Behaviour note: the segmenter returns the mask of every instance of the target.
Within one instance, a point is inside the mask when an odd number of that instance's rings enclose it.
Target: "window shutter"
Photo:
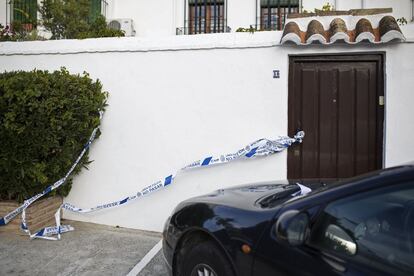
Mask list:
[[[91,22],[95,21],[95,20],[101,13],[101,1],[103,0],[91,0],[90,16],[90,20]]]
[[[15,0],[11,2],[13,11],[13,16],[12,21],[18,21],[24,24],[26,24],[31,23],[36,24],[37,18],[37,0]]]

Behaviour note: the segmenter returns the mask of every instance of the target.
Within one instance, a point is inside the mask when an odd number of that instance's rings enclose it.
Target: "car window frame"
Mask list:
[[[337,251],[324,248],[317,246],[314,244],[310,243],[310,240],[314,231],[323,223],[323,216],[324,212],[329,205],[339,201],[354,197],[362,194],[374,192],[373,197],[376,191],[379,191],[385,189],[390,189],[396,186],[403,186],[409,189],[414,183],[414,179],[410,180],[406,179],[403,181],[394,181],[386,185],[379,185],[377,188],[364,190],[357,193],[347,194],[343,196],[338,196],[330,199],[319,206],[318,212],[312,221],[311,220],[310,231],[307,242],[306,241],[305,246],[311,249],[319,252],[325,256],[330,256],[334,259],[340,260],[347,264],[357,263],[366,267],[373,267],[378,261],[370,259],[370,264],[364,263],[360,260],[358,253],[358,247],[356,255],[348,255],[342,254]],[[397,268],[395,266],[390,265],[393,271]],[[397,275],[401,274],[401,270],[398,270]],[[308,207],[305,211],[303,212],[307,212]],[[308,208],[311,209],[312,207]]]

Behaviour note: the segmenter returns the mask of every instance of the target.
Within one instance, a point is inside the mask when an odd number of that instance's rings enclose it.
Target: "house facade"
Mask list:
[[[136,36],[163,36],[210,33],[235,32],[238,28],[247,28],[251,26],[258,30],[282,30],[288,14],[300,12],[311,12],[328,4],[336,10],[364,9],[377,8],[393,8],[395,18],[404,18],[409,22],[413,21],[414,2],[410,0],[276,0],[159,0],[155,1],[135,0],[91,0],[91,16],[101,13],[110,21],[114,19],[131,19],[135,32],[127,35]],[[41,0],[0,0],[0,24],[6,25],[15,20],[30,22],[40,18],[35,9],[37,4],[41,4]]]
[[[106,15],[109,19],[133,18],[137,37],[0,43],[0,71],[44,69],[55,70],[63,66],[73,73],[88,72],[92,78],[98,78],[109,93],[108,106],[102,121],[102,135],[90,148],[90,157],[94,162],[74,180],[71,192],[65,201],[81,208],[87,208],[123,199],[192,162],[206,157],[231,153],[260,138],[275,138],[279,135],[292,135],[301,128],[306,133],[303,143],[273,156],[196,170],[178,175],[174,183],[155,193],[119,208],[83,215],[64,212],[65,218],[140,229],[159,231],[177,203],[188,198],[223,188],[248,183],[290,178],[334,179],[348,177],[376,169],[397,165],[414,160],[414,114],[412,109],[414,80],[414,23],[398,27],[397,18],[411,18],[411,1],[335,1],[337,9],[348,11],[327,14],[291,16],[281,19],[282,9],[269,6],[262,10],[261,1],[236,0],[201,2],[211,5],[207,9],[197,1],[123,1],[107,2]],[[247,28],[259,23],[257,29],[276,28],[270,31],[234,32],[239,27]],[[308,6],[304,0],[297,8],[310,10],[323,6],[324,0]],[[362,7],[391,9],[349,11]],[[288,0],[283,12],[296,9]],[[210,34],[187,35],[194,32]],[[285,24],[284,31],[276,30]],[[223,21],[216,17],[223,13]],[[353,2],[353,6],[340,6]]]

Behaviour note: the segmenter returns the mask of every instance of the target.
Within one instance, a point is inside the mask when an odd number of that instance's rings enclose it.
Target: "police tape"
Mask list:
[[[62,233],[75,230],[71,225],[61,225],[61,209],[77,213],[89,213],[104,209],[117,207],[159,190],[171,184],[179,173],[189,170],[197,168],[228,163],[243,158],[250,159],[256,157],[267,156],[282,151],[295,143],[301,143],[305,133],[299,130],[294,137],[285,136],[281,136],[274,140],[264,139],[260,139],[253,142],[236,152],[224,155],[216,156],[209,156],[191,163],[183,167],[174,174],[169,175],[162,179],[157,181],[150,185],[145,187],[133,195],[127,197],[120,200],[90,208],[80,208],[68,203],[63,203],[58,209],[55,215],[56,226],[46,227],[32,234],[27,226],[26,219],[26,209],[35,201],[64,184],[88,149],[95,138],[98,128],[95,128],[80,154],[64,177],[55,182],[40,193],[29,199],[25,200],[23,204],[2,218],[0,218],[0,226],[6,225],[19,214],[22,213],[22,218],[21,229],[33,239],[38,238],[53,240],[59,240]],[[299,185],[301,189],[300,194],[295,194],[295,196],[309,192],[306,187]],[[56,234],[58,237],[51,237]]]
[[[84,146],[81,152],[64,177],[58,180],[38,194],[24,201],[22,205],[17,208],[0,219],[0,226],[4,226],[6,225],[19,214],[22,213],[21,229],[26,233],[32,238],[34,237],[30,232],[27,226],[25,215],[25,211],[29,206],[40,198],[63,185],[76,167],[94,140],[95,139],[98,128],[95,128],[92,133],[87,142]],[[69,226],[70,227],[63,227],[57,231],[62,233],[69,231],[74,228]],[[52,232],[52,229],[43,229],[36,233],[37,234],[43,230]]]

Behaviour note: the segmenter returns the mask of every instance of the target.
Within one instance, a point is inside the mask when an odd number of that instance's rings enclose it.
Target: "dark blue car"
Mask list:
[[[294,196],[302,191],[295,181],[265,183],[221,190],[185,201],[178,205],[165,225],[163,247],[164,255],[173,275],[207,275],[211,276],[256,275],[414,275],[414,165],[413,164],[378,171],[344,181],[329,184],[306,182],[301,182],[313,191],[303,196]]]

